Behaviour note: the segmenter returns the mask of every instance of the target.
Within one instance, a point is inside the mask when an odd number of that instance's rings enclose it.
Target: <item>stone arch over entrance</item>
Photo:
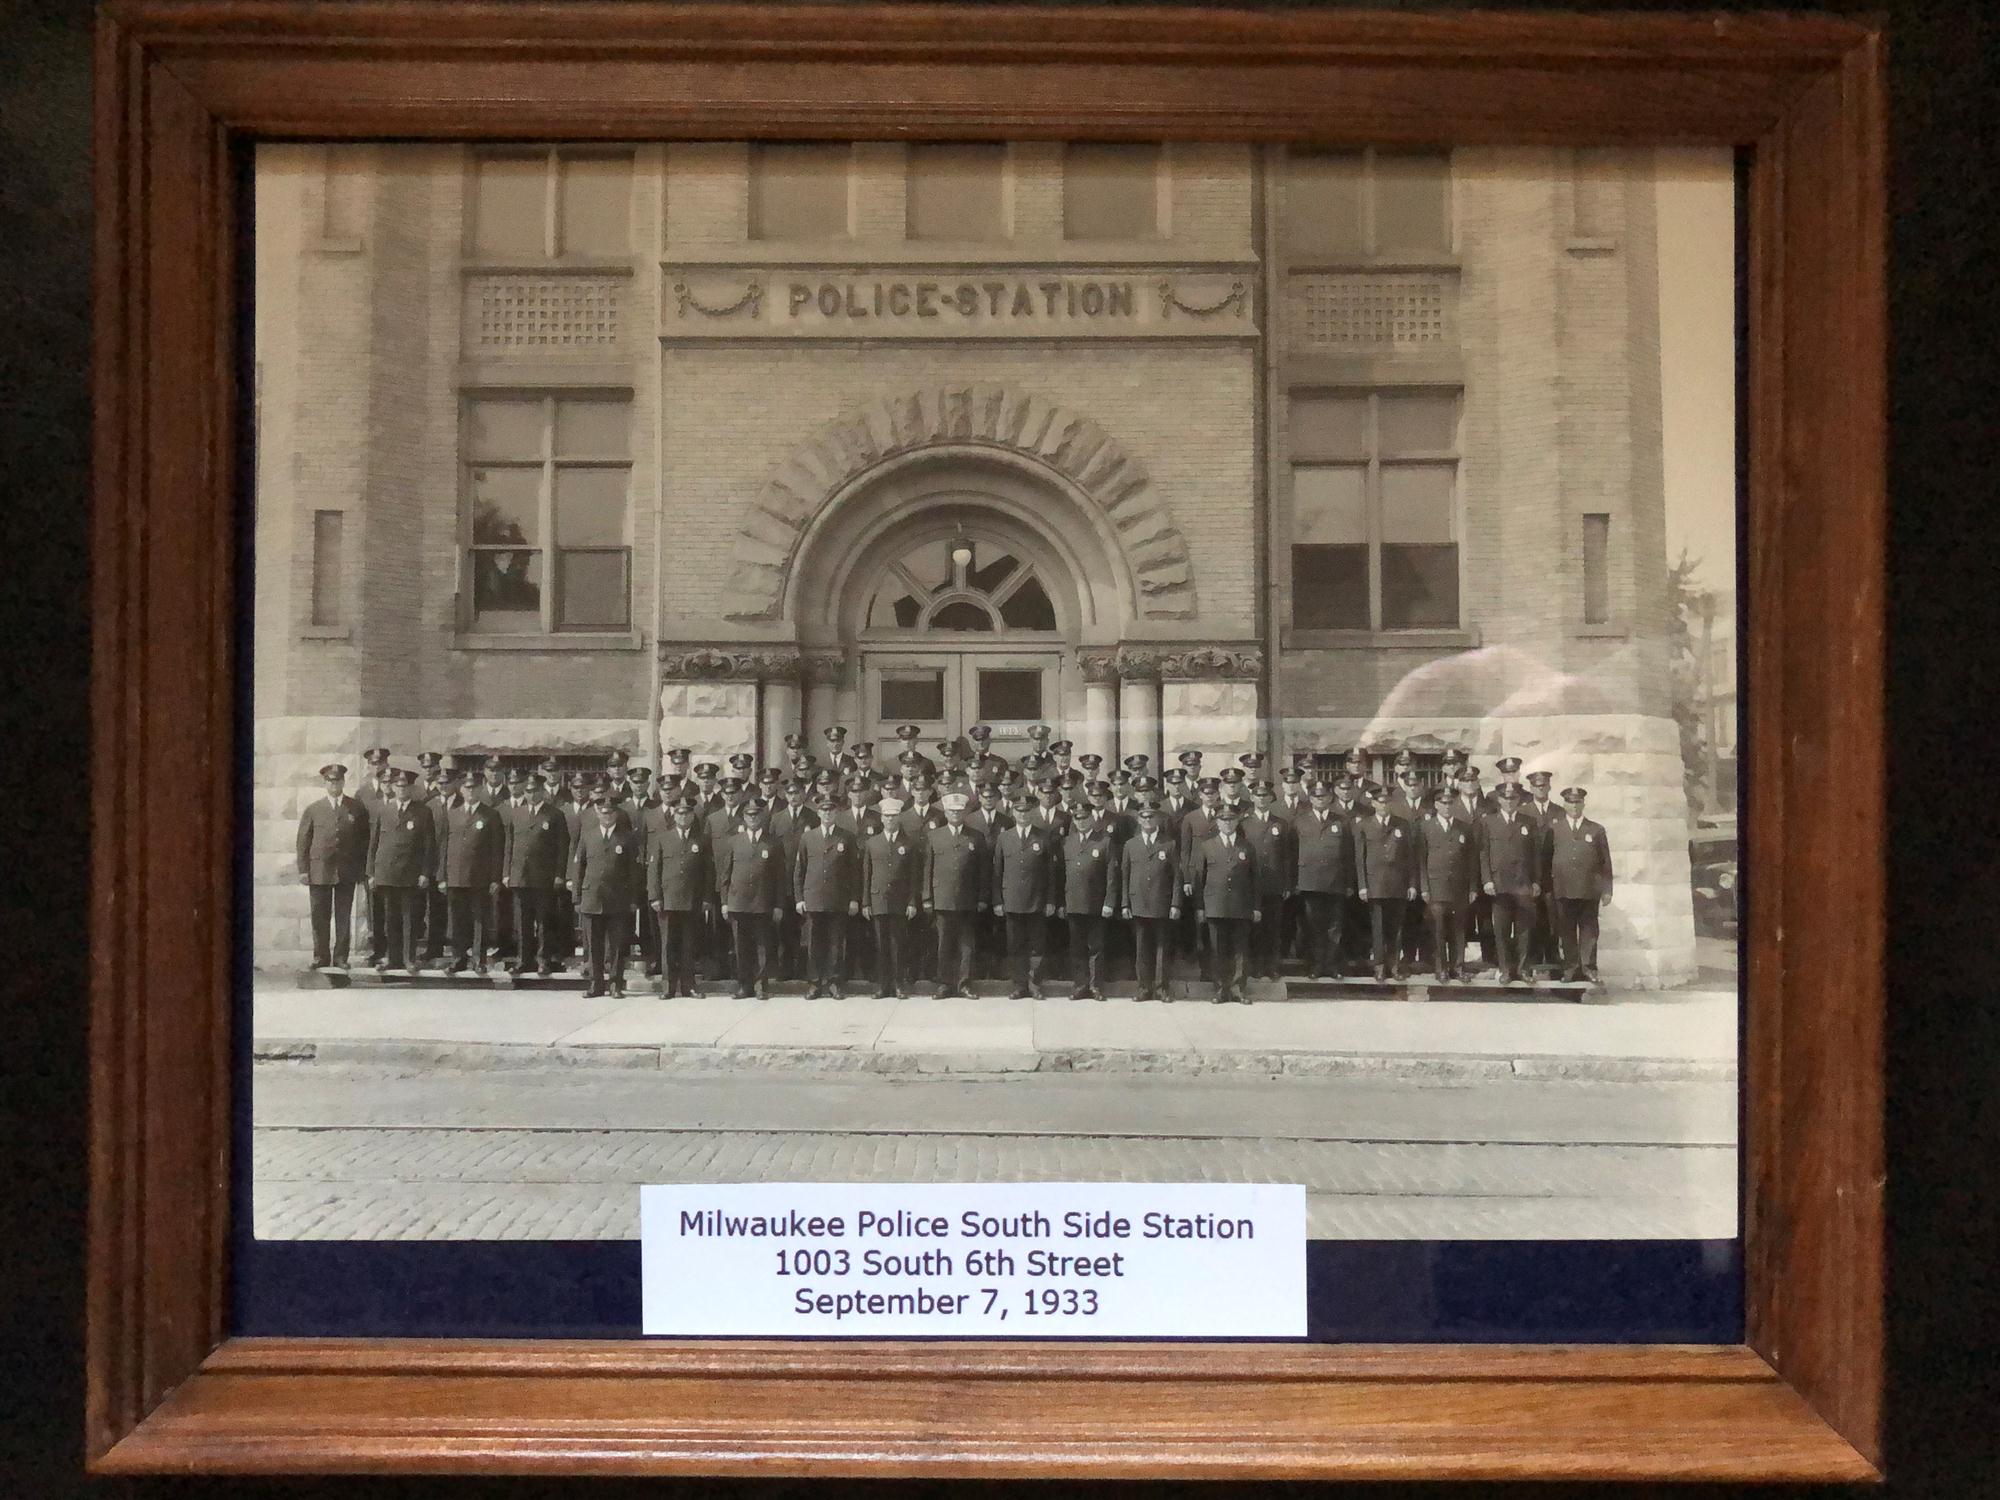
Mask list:
[[[819,570],[819,537],[851,498],[878,491],[880,481],[931,465],[977,468],[1039,483],[1046,497],[1041,534],[1064,538],[1085,564],[1091,551],[1100,551],[1126,596],[1108,618],[1192,619],[1199,612],[1186,541],[1149,488],[1145,468],[1095,422],[1043,397],[988,384],[937,386],[872,403],[831,422],[780,466],[756,497],[737,536],[729,581],[730,618],[744,621],[796,619],[800,600],[835,594]],[[797,566],[805,557],[816,560],[810,571]]]

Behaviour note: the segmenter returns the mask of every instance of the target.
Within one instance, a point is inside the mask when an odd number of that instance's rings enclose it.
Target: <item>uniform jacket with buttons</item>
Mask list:
[[[1482,823],[1481,884],[1492,884],[1499,895],[1530,896],[1542,878],[1543,830],[1537,822],[1516,811],[1510,816],[1502,811],[1489,815]]]
[[[296,849],[299,874],[310,885],[352,884],[363,878],[367,867],[371,819],[368,811],[357,798],[343,794],[337,802],[324,795],[315,797],[302,812],[297,831]]]
[[[782,841],[772,837],[767,828],[755,835],[741,828],[716,846],[716,883],[724,910],[730,913],[761,912],[768,915],[792,904],[791,872]]]
[[[928,830],[924,886],[925,904],[938,911],[972,912],[988,900],[992,855],[980,833],[963,825],[955,831],[946,826]]]
[[[1179,854],[1184,867],[1192,866],[1194,853],[1200,844],[1214,837],[1218,826],[1212,812],[1198,803],[1189,808],[1180,821],[1178,829]]]
[[[864,841],[884,826],[884,820],[877,806],[870,803],[857,810],[850,805],[841,809],[832,815],[832,822],[855,834]],[[921,845],[921,840],[910,841]]]
[[[1079,823],[1062,844],[1062,905],[1067,912],[1078,915],[1097,915],[1107,905],[1115,910],[1122,905],[1120,855],[1122,846],[1107,824]]]
[[[1442,822],[1434,812],[1417,824],[1419,895],[1426,902],[1461,904],[1470,901],[1480,874],[1478,827],[1463,817],[1452,816],[1448,810]]]
[[[1181,872],[1177,843],[1164,829],[1157,829],[1150,843],[1143,830],[1124,843],[1120,852],[1119,886],[1123,905],[1136,918],[1164,918],[1181,905]]]
[[[946,826],[946,817],[934,799],[927,806],[920,808],[913,803],[903,808],[896,816],[896,822],[899,828],[907,837],[920,841],[926,839],[928,831]]]
[[[898,915],[922,903],[926,852],[924,846],[904,835],[900,828],[873,826],[862,843],[862,886],[864,904],[873,916]]]
[[[1572,830],[1567,814],[1559,815],[1549,826],[1545,836],[1545,865],[1549,876],[1547,887],[1558,900],[1603,899],[1611,895],[1613,879],[1611,857],[1604,827],[1586,817]]]
[[[1373,811],[1353,822],[1358,890],[1366,892],[1370,899],[1406,899],[1409,891],[1418,886],[1415,834],[1409,822],[1393,815],[1384,818]]]
[[[673,912],[693,912],[713,902],[715,895],[714,851],[700,820],[692,820],[684,834],[668,813],[663,824],[655,821],[646,840],[647,876],[647,898],[650,905]]]
[[[1296,881],[1297,847],[1295,829],[1289,821],[1276,813],[1275,808],[1269,816],[1253,811],[1241,820],[1240,833],[1250,840],[1258,855],[1260,896],[1266,900],[1287,895],[1294,889]]]
[[[1032,823],[1004,829],[992,840],[993,860],[992,888],[995,908],[1008,915],[1037,915],[1058,902],[1058,841]]]
[[[1252,843],[1240,830],[1227,841],[1219,833],[1196,844],[1183,881],[1193,887],[1192,903],[1211,919],[1249,919],[1259,908],[1258,854]]]
[[[508,887],[551,889],[558,880],[565,878],[569,851],[568,823],[554,803],[545,799],[538,805],[529,802],[509,811],[505,820],[504,881]]]
[[[1296,853],[1295,888],[1303,892],[1343,895],[1355,891],[1356,871],[1352,820],[1341,815],[1337,807],[1330,805],[1324,817],[1309,808],[1292,823]]]
[[[370,881],[378,886],[416,888],[421,879],[434,875],[438,852],[435,828],[429,806],[413,800],[406,803],[389,802],[371,825],[368,864]]]
[[[802,904],[808,914],[845,914],[849,905],[860,901],[861,849],[863,840],[842,827],[808,829],[799,834],[794,857],[793,889],[795,902]]]
[[[438,852],[436,878],[439,885],[455,889],[483,889],[501,880],[504,871],[507,809],[477,800],[468,805],[456,798],[445,805],[445,836]]]
[[[643,895],[644,877],[639,834],[627,824],[616,819],[607,833],[593,811],[570,855],[570,874],[576,911],[585,915],[620,915],[632,912]]]

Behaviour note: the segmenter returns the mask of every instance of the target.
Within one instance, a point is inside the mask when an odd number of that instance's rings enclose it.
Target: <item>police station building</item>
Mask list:
[[[289,879],[292,829],[320,764],[373,746],[597,766],[611,746],[656,765],[662,746],[777,756],[785,735],[837,724],[884,745],[908,721],[933,740],[984,720],[1011,757],[1037,721],[1108,757],[1203,749],[1211,767],[1244,751],[1437,755],[1458,744],[1488,776],[1505,753],[1587,787],[1617,864],[1600,965],[1609,981],[1675,982],[1693,971],[1682,761],[1669,698],[1654,169],[1650,153],[1531,149],[1309,151],[1211,145],[712,143],[628,148],[266,147],[257,174],[256,936],[260,963],[305,952],[305,892]]]

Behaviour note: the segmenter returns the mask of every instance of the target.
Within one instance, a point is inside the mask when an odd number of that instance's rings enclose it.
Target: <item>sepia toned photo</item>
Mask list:
[[[1307,149],[1183,143],[767,141],[588,146],[263,145],[255,166],[254,716],[250,762],[254,1225],[263,1239],[636,1239],[642,1183],[1079,1181],[1304,1183],[1312,1238],[1355,1240],[1731,1240],[1737,1235],[1737,184],[1728,152],[1619,148]]]

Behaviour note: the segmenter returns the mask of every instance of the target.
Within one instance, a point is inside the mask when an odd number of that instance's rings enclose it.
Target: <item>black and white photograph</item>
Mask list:
[[[1732,154],[1680,148],[1330,148],[1131,142],[671,141],[617,145],[261,144],[254,167],[254,447],[250,893],[253,1232],[268,1240],[636,1240],[641,1184],[768,1183],[1303,1183],[1313,1240],[1733,1240],[1738,1232],[1738,222]]]

